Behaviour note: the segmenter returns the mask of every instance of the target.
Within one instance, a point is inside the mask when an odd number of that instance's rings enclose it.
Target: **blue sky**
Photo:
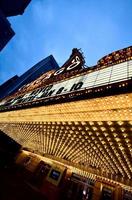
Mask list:
[[[42,59],[51,54],[54,56],[60,66],[66,61],[71,53],[73,47],[81,48],[84,53],[87,65],[90,66],[96,64],[97,60],[107,54],[119,49],[132,45],[132,0],[110,0],[112,1],[104,0],[55,0],[32,0],[22,16],[10,17],[9,19],[16,34],[12,40],[7,45],[0,54],[0,84],[17,74],[20,75]]]

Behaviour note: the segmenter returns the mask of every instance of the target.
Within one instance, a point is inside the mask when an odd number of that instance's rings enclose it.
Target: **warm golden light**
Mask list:
[[[130,179],[132,176],[132,165],[131,158],[132,148],[131,133],[132,115],[131,111],[132,99],[132,94],[124,94],[87,100],[83,100],[75,102],[64,103],[40,107],[0,113],[0,129],[18,142],[24,147],[26,147],[38,153],[53,157],[60,162],[64,161],[69,163],[75,169],[76,168],[81,171],[78,173],[93,174],[94,177],[99,176],[107,178],[110,178],[112,173],[112,179],[118,179],[118,174],[120,174],[119,181],[122,176],[122,182],[130,184]]]

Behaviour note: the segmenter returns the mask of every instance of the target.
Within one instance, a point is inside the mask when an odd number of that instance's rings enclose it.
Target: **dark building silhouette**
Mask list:
[[[5,82],[0,86],[0,91],[4,91],[4,90],[8,91],[8,90],[11,86],[11,84],[12,86],[19,77],[16,75],[14,76]]]
[[[1,157],[0,162],[0,168],[3,167],[3,166],[9,164],[7,165],[12,164],[13,160],[15,157],[18,151],[20,150],[21,146],[21,145],[16,142],[16,141],[12,139],[4,133],[1,130],[0,133],[0,159]]]
[[[6,17],[19,15],[23,14],[25,9],[31,1],[32,0],[18,0],[20,1],[16,0],[0,0],[0,9],[2,10]]]
[[[32,67],[19,77],[17,75],[13,77],[4,83],[0,86],[0,98],[3,98],[9,95],[10,95],[15,92],[20,88],[26,84],[27,84],[33,81],[39,77],[42,74],[50,70],[56,69],[55,70],[59,68],[59,67],[56,61],[52,55],[50,55]]]
[[[16,33],[12,30],[11,25],[2,12],[0,10],[0,49],[1,51],[8,42],[15,34]]]
[[[12,30],[11,25],[7,19],[7,17],[19,15],[24,13],[25,8],[27,7],[31,0],[0,0],[0,51],[2,50],[9,41],[15,34],[16,33]]]

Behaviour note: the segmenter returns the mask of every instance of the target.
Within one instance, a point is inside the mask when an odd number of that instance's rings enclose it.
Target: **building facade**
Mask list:
[[[25,180],[39,191],[50,200],[59,200],[57,199],[72,200],[128,200],[132,199],[132,128],[132,114],[131,110],[132,106],[132,46],[113,52],[99,60],[96,66],[89,68],[84,68],[85,62],[82,52],[74,48],[71,55],[61,68],[49,71],[43,74],[37,79],[14,93],[0,102],[0,130],[2,131],[19,143],[22,147],[16,160],[16,164],[24,168],[23,174],[26,174]]]

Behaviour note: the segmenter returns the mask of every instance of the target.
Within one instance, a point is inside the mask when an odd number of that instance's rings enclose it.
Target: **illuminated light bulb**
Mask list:
[[[85,135],[86,134],[83,130],[82,133],[82,135]]]
[[[111,138],[107,138],[108,143],[110,140],[111,142]]]
[[[97,122],[99,126],[100,125],[104,124],[100,121]]]
[[[108,125],[112,125],[113,122],[109,121],[107,123]]]
[[[97,137],[99,134],[100,136],[99,132],[96,132]]]
[[[128,137],[127,136],[127,134],[123,134],[124,138]]]
[[[132,125],[132,121],[129,121],[129,124]]]
[[[86,122],[84,121],[81,122],[82,125],[86,125]]]
[[[125,122],[120,121],[116,122],[120,125],[121,125]]]
[[[127,144],[130,140],[129,139],[125,139],[125,140]]]
[[[89,127],[85,127],[86,132],[88,129],[89,131]]]
[[[89,123],[90,125],[94,125],[94,122],[90,121]]]
[[[106,138],[108,135],[109,134],[105,132],[104,134]]]
[[[96,127],[92,127],[94,131],[98,129]]]
[[[125,128],[121,128],[121,131],[124,132],[125,130]]]
[[[112,127],[109,129],[113,132],[115,129],[116,128]]]
[[[92,135],[92,132],[88,132],[89,135]]]
[[[127,143],[128,148],[132,147],[131,146],[130,142],[128,145]]]
[[[101,130],[104,131],[107,129],[105,127],[101,127]]]

